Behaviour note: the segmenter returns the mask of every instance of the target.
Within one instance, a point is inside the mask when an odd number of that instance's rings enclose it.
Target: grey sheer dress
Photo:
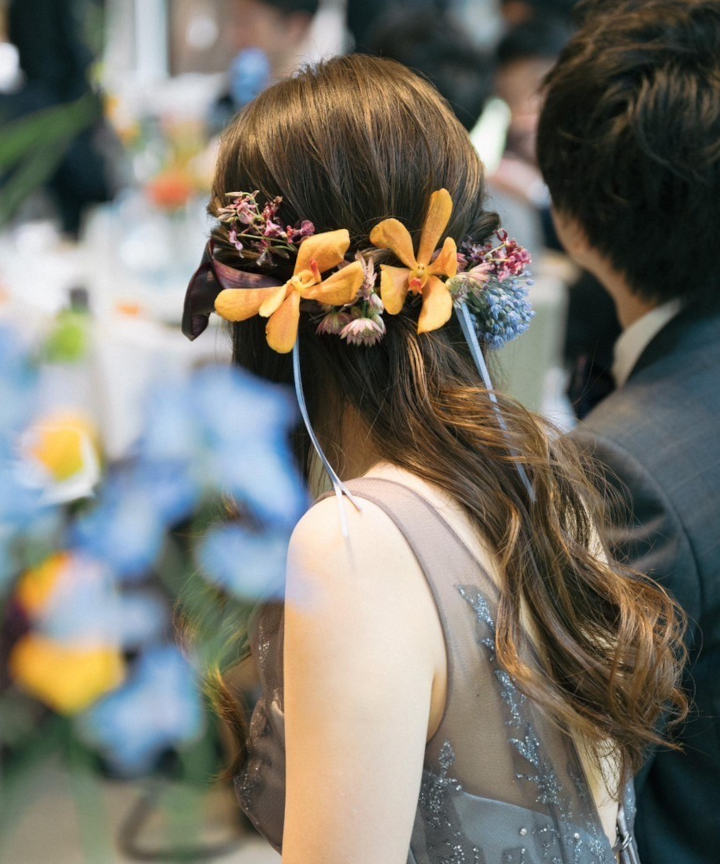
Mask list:
[[[615,864],[617,857],[604,832],[573,739],[547,720],[498,664],[494,647],[494,621],[498,589],[454,531],[425,499],[403,485],[384,480],[365,478],[348,484],[354,494],[379,506],[389,516],[407,540],[431,588],[443,628],[448,660],[448,687],[445,711],[440,727],[426,745],[423,776],[407,862],[413,864]],[[281,605],[266,606],[253,623],[251,641],[261,680],[262,694],[251,719],[247,760],[234,785],[245,814],[277,850],[281,849],[284,807],[284,737],[282,664],[283,614]],[[624,860],[637,860],[630,828],[634,815],[632,784],[628,782],[620,834]]]

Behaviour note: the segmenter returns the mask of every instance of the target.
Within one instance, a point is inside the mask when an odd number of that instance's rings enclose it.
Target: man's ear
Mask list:
[[[581,266],[587,269],[593,269],[589,266],[591,261],[597,254],[591,245],[584,229],[576,218],[560,211],[553,207],[552,212],[553,220],[558,237],[563,247],[571,258]]]

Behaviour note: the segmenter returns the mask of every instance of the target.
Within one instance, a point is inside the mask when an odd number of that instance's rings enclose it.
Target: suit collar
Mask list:
[[[649,342],[630,373],[630,381],[642,372],[664,360],[669,356],[679,354],[688,355],[720,346],[720,308],[709,309],[705,307],[689,306],[682,310],[665,325]]]

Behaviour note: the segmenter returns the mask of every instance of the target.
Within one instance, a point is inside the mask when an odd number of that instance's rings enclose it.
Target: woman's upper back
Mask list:
[[[385,763],[393,758],[399,739],[383,755],[383,728],[401,730],[406,722],[411,739],[418,713],[431,733],[416,773],[406,778],[415,811],[409,823],[397,818],[397,832],[379,829],[381,834],[396,833],[410,840],[409,862],[556,862],[560,864],[610,863],[616,859],[605,834],[575,743],[522,694],[495,658],[495,613],[498,588],[488,572],[494,563],[460,515],[404,485],[375,477],[352,482],[350,488],[364,502],[380,509],[400,531],[383,530],[396,545],[392,558],[403,568],[402,545],[429,585],[439,629],[423,621],[428,645],[416,641],[420,665],[435,668],[423,708],[418,709],[413,684],[384,706],[384,717],[370,716],[362,766],[355,763],[344,781],[351,799],[354,787],[373,784],[374,775],[382,778],[376,793],[401,814],[408,806],[383,783]],[[285,697],[283,677],[283,610],[275,607],[266,609],[257,621],[252,641],[262,678],[263,696],[253,716],[248,761],[236,784],[243,809],[278,848],[282,840],[285,784]],[[290,794],[297,794],[292,778],[302,777],[305,790],[312,796],[313,774],[307,760],[321,761],[311,743],[303,755],[304,739],[313,735],[311,725],[290,742]],[[392,599],[393,588],[388,583],[388,604],[393,610],[397,654],[406,650],[406,631],[414,626],[407,618],[425,614],[409,597],[407,615]],[[345,708],[336,700],[319,705],[314,721],[324,726],[329,748],[336,742],[333,717],[343,726]],[[313,593],[288,598],[291,606],[313,607]],[[366,669],[357,669],[357,679],[345,685],[365,693]],[[379,675],[377,690],[383,692],[384,673],[376,656],[372,675]],[[381,826],[383,818],[369,808],[365,814],[373,826]],[[394,646],[384,647],[388,667],[394,667]],[[365,544],[388,542],[376,534],[363,537]],[[462,537],[440,516],[439,509],[452,518]],[[291,681],[300,659],[292,656],[289,662]],[[358,599],[357,622],[369,613]],[[333,825],[333,814],[319,814],[319,822]],[[437,674],[438,639],[444,668]],[[408,661],[407,677],[414,680],[416,671]],[[337,817],[344,811],[344,801],[337,801]],[[304,690],[312,689],[312,675],[304,683]],[[337,572],[336,579],[348,579],[348,572]],[[291,694],[291,713],[298,695]],[[317,772],[333,770],[318,764]],[[365,764],[371,777],[362,776]],[[388,565],[387,579],[395,577]],[[390,841],[377,843],[385,850]]]

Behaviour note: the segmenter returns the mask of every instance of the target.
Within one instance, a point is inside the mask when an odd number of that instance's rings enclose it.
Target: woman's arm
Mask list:
[[[430,590],[409,547],[384,512],[365,501],[360,515],[346,505],[350,527],[349,541],[340,534],[336,501],[329,499],[315,506],[298,525],[290,545],[285,626],[284,667],[287,770],[283,864],[405,864],[418,798],[428,728],[443,711],[446,672],[445,647],[440,623]]]

